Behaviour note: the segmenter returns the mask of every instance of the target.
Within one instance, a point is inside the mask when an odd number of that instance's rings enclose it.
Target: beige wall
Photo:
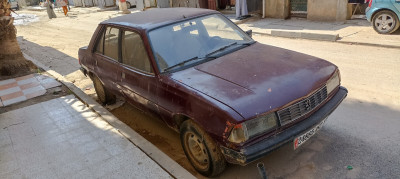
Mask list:
[[[307,9],[307,19],[311,20],[322,21],[344,21],[346,20],[347,12],[347,0],[322,0],[324,1],[318,0],[308,0]]]
[[[289,0],[265,0],[266,4],[265,13],[266,17],[279,18],[284,19],[288,18],[290,13],[289,4]]]
[[[348,11],[347,2],[349,0],[308,0],[307,7],[307,19],[311,20],[320,21],[345,21],[347,16],[348,16],[347,11]],[[265,17],[278,18],[285,19],[290,17],[290,0],[265,0],[266,4],[265,5]]]

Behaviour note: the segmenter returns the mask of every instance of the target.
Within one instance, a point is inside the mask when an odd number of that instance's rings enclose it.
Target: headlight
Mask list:
[[[235,125],[231,132],[230,136],[229,137],[229,141],[230,141],[234,143],[241,143],[255,136],[268,131],[273,128],[277,126],[277,118],[274,112],[270,114],[258,117],[254,119]]]
[[[334,89],[340,85],[340,83],[339,70],[337,70],[333,76],[327,81],[326,85],[327,89],[327,93],[330,94]]]

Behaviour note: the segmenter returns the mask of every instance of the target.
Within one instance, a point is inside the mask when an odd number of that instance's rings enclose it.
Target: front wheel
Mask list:
[[[219,148],[211,137],[202,129],[195,123],[191,120],[187,120],[181,125],[180,130],[180,137],[182,146],[187,157],[191,163],[194,168],[201,174],[205,176],[210,177],[215,176],[223,172],[226,166],[226,162],[224,157]]]
[[[394,32],[399,28],[400,24],[399,25],[399,20],[396,15],[396,14],[392,12],[387,10],[385,10],[378,12],[373,18],[373,24],[374,30],[380,34],[389,34]]]
[[[131,6],[130,2],[126,2],[126,5],[129,10],[131,7]]]

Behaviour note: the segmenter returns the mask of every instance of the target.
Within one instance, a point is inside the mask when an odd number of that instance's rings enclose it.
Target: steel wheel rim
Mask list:
[[[197,136],[193,133],[190,132],[185,135],[185,141],[190,157],[192,160],[195,166],[200,169],[205,170],[208,168],[209,164],[208,153],[204,144],[202,140]]]
[[[387,14],[382,14],[378,16],[375,21],[375,24],[374,24],[378,31],[383,32],[387,32],[393,29],[395,25],[395,20],[391,15]]]

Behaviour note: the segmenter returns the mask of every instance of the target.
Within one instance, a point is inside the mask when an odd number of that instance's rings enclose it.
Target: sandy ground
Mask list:
[[[398,142],[400,135],[398,128],[400,124],[400,70],[400,50],[383,48],[340,44],[336,43],[289,39],[254,36],[255,39],[263,43],[281,47],[324,58],[338,65],[341,70],[342,78],[342,84],[349,89],[349,96],[329,118],[321,131],[299,149],[294,151],[291,144],[286,145],[280,149],[273,152],[266,157],[245,167],[232,165],[219,177],[223,178],[255,178],[259,176],[256,167],[256,162],[264,162],[269,178],[397,178],[400,174],[400,159],[399,155],[400,149]],[[95,97],[92,82],[80,72],[77,57],[78,48],[87,45],[98,23],[116,15],[115,11],[85,13],[78,9],[72,9],[70,17],[65,17],[59,12],[55,12],[59,18],[49,20],[45,12],[26,11],[22,13],[38,15],[39,21],[26,25],[17,26],[20,45],[24,52],[45,64],[75,83],[79,87],[88,94]],[[179,135],[167,127],[156,118],[141,112],[130,105],[126,104],[121,107],[111,111],[118,117],[176,161],[195,175],[201,177],[193,169],[184,155],[179,140]],[[352,165],[354,169],[350,170],[345,169],[347,165]]]

